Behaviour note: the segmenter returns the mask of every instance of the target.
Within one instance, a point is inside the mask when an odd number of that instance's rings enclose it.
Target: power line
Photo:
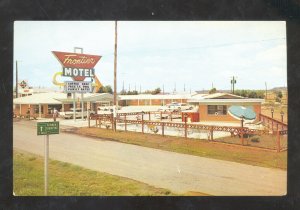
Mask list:
[[[223,43],[211,45],[206,45],[193,47],[181,48],[160,49],[148,50],[136,50],[124,52],[120,51],[118,53],[119,55],[135,53],[154,53],[172,51],[176,51],[180,52],[183,50],[194,50],[206,48],[215,48],[224,47],[241,44],[251,44],[255,43],[272,41],[279,40],[284,40],[287,38],[274,38],[272,39],[266,39],[247,41],[235,42]],[[114,54],[112,53],[107,53],[102,56],[111,56]]]

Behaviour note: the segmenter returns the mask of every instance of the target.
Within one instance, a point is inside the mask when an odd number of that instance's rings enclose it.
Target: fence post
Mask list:
[[[185,138],[187,138],[187,117],[185,115]]]
[[[277,152],[280,152],[280,132],[281,131],[277,130]]]
[[[88,126],[90,129],[90,113],[88,109],[88,117],[87,115],[88,121]]]
[[[142,112],[142,132],[144,135],[144,114]]]
[[[162,111],[160,111],[160,120],[162,120]]]
[[[112,130],[114,130],[114,120],[113,113],[111,113],[111,117],[110,118],[111,120]]]
[[[272,120],[272,132],[273,130],[273,118]]]
[[[149,122],[151,119],[151,112],[149,110]]]
[[[241,142],[243,146],[244,144],[244,131],[242,129],[241,134]]]
[[[95,122],[97,128],[98,126],[98,117],[96,117],[95,120],[96,124]]]
[[[210,140],[213,141],[214,140],[213,137],[213,126],[211,126],[210,134],[211,138]]]
[[[126,116],[127,116],[125,112],[125,131],[127,131],[127,121]]]
[[[162,136],[164,136],[164,122],[161,123],[162,127]]]

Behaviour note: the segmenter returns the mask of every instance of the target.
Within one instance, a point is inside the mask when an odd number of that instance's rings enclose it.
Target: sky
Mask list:
[[[268,88],[287,86],[286,21],[118,21],[117,88],[119,92],[123,89],[140,90],[152,90],[159,87],[167,92],[172,92],[176,88],[177,92],[185,91],[207,90],[213,87],[222,90],[231,90],[230,80],[234,75],[237,81],[235,89],[265,89],[265,82]],[[74,52],[74,47],[82,47],[84,54],[101,55],[102,57],[95,67],[95,72],[103,85],[109,85],[113,87],[115,27],[115,21],[15,21],[14,26],[14,61],[18,61],[19,82],[24,79],[28,81],[29,86],[53,87],[52,78],[55,73],[62,71],[61,65],[50,51]],[[59,77],[59,82],[71,81],[71,77]],[[14,64],[14,77],[16,67]]]

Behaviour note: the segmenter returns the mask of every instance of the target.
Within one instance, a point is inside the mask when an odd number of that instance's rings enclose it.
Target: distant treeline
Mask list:
[[[241,97],[255,98],[259,98],[263,99],[265,96],[265,91],[263,90],[235,90],[234,93],[236,95],[243,96]]]
[[[147,90],[141,93],[144,94],[150,94],[154,95],[159,94],[161,93],[161,89],[159,87],[153,90]],[[120,95],[138,95],[139,93],[139,92],[135,90],[131,91],[122,90],[120,93]]]

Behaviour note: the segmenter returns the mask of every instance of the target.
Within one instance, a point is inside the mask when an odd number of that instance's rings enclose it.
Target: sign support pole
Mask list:
[[[45,139],[44,148],[44,193],[46,197],[48,194],[48,167],[49,151],[49,135],[46,135],[44,139]]]
[[[114,103],[114,111],[115,115],[113,119],[114,121],[114,131],[116,131],[116,126],[117,106],[118,106],[117,103],[117,21],[115,21],[115,38],[114,55],[114,101],[113,99]]]
[[[83,97],[83,93],[81,93],[81,118],[83,121],[84,117],[84,106]]]
[[[75,93],[73,93],[73,118],[75,123],[76,119],[76,117],[75,114],[76,116],[75,111],[76,107],[75,98]]]
[[[16,59],[16,98],[18,98],[18,62]]]

